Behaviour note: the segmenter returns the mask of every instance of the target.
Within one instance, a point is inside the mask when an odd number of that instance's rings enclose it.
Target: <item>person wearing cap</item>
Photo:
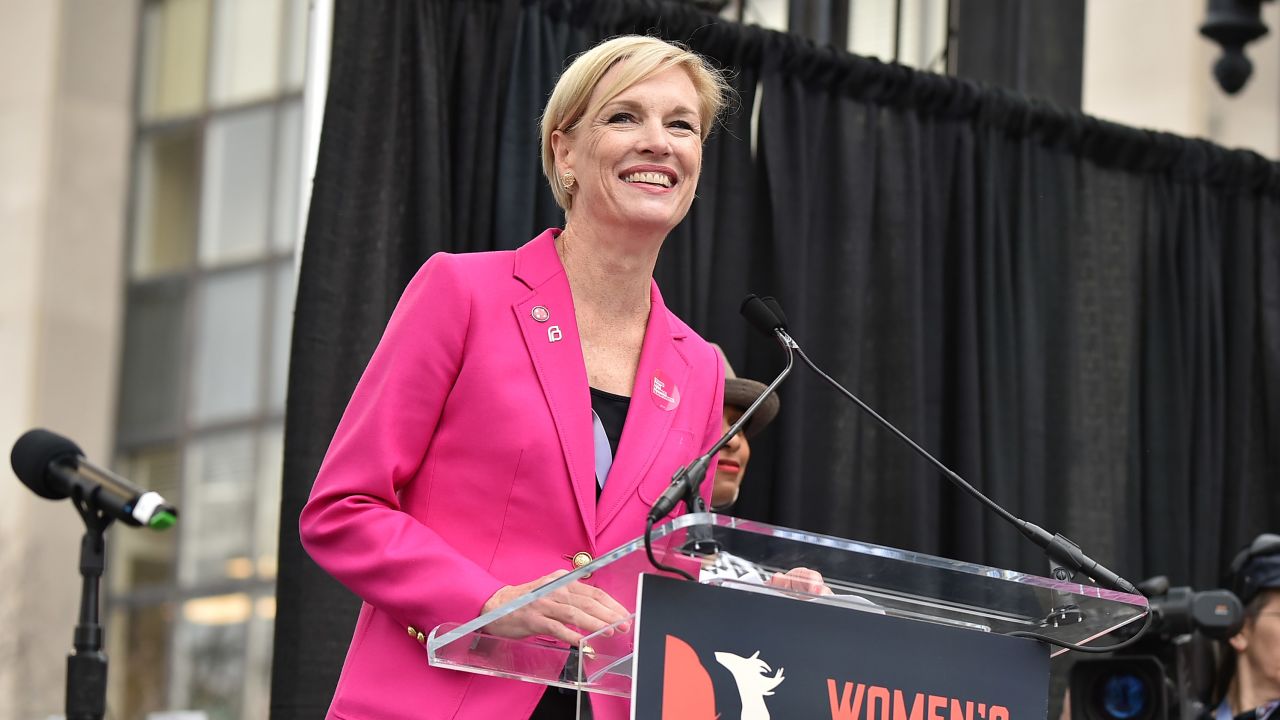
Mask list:
[[[735,434],[719,453],[714,480],[711,504],[712,511],[723,512],[729,509],[737,499],[745,474],[750,455],[749,439],[764,429],[776,416],[780,408],[780,401],[776,393],[770,393],[739,433]],[[741,580],[785,590],[791,590],[818,595],[833,595],[820,572],[804,567],[792,568],[786,572],[769,572],[727,552],[720,552],[705,564],[701,574],[703,582],[715,577]],[[719,344],[711,343],[723,362],[725,374],[723,420],[722,432],[726,432],[767,389],[763,383],[737,376]]]
[[[1239,632],[1227,641],[1232,653],[1224,665],[1224,676],[1220,678],[1219,687],[1225,687],[1225,693],[1213,714],[1213,720],[1280,720],[1280,534],[1261,534],[1233,560],[1228,584],[1245,608],[1244,624]]]
[[[727,511],[738,498],[750,456],[750,438],[754,437],[776,417],[780,407],[780,401],[776,393],[770,393],[741,432],[737,434],[724,446],[718,457],[714,481],[711,504],[713,511]],[[712,343],[724,364],[725,375],[724,392],[723,431],[727,431],[743,414],[748,407],[766,391],[766,386],[758,381],[738,377],[719,345]]]

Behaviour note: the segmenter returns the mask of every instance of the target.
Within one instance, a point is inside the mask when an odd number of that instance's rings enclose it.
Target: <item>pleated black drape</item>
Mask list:
[[[764,62],[758,164],[773,219],[767,254],[774,262],[773,288],[792,309],[794,333],[842,380],[987,493],[1021,515],[1078,539],[1097,557],[1133,578],[1166,573],[1175,583],[1214,588],[1226,559],[1248,538],[1275,525],[1280,498],[1280,427],[1277,423],[1280,319],[1276,296],[1280,171],[1260,158],[1166,135],[1143,133],[1074,116],[998,91],[819,50],[771,35]],[[742,509],[778,522],[1007,567],[1045,571],[1043,556],[811,376],[790,384],[777,461],[763,488],[754,474]]]
[[[334,429],[401,291],[424,258],[435,252],[490,249],[496,143],[519,6],[517,2],[343,2],[336,3],[329,89],[298,288],[286,418],[275,651],[272,674],[272,718],[323,718],[336,682],[359,605],[358,600],[314,564],[301,549],[296,521]]]
[[[770,203],[775,290],[791,311],[794,334],[847,385],[989,495],[1025,517],[1071,535],[1128,575],[1168,574],[1174,582],[1213,587],[1227,557],[1252,534],[1273,526],[1280,506],[1280,425],[1276,425],[1280,308],[1270,287],[1280,279],[1273,258],[1280,243],[1280,168],[1254,155],[1067,114],[1006,92],[813,48],[782,35],[771,35],[765,52],[758,162]],[[788,421],[780,428],[782,449],[765,504],[753,506],[775,521],[998,565],[1044,571],[1043,557],[853,408],[805,376],[789,386]]]
[[[739,26],[660,0],[338,0],[329,94],[299,285],[288,398],[272,717],[319,717],[333,692],[358,602],[304,557],[295,524],[333,429],[404,283],[432,252],[513,248],[561,218],[541,175],[536,119],[566,59],[611,34],[642,32],[682,41],[732,72],[738,107],[709,140],[694,210],[667,241],[656,274],[668,303],[704,335],[723,344],[741,374],[766,379],[780,366],[777,349],[745,328],[736,306],[748,290],[781,298],[796,336],[816,361],[978,487],[1026,518],[1067,534],[1130,578],[1165,573],[1176,583],[1212,587],[1225,558],[1280,514],[1280,168],[1252,154],[1095,121],[995,89],[857,58],[776,33]],[[736,512],[743,516],[990,564],[1044,572],[1044,558],[809,374],[799,370],[784,389],[782,415],[754,444],[751,470]]]

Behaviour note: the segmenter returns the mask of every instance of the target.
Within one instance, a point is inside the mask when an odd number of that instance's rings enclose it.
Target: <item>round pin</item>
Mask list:
[[[673,411],[678,407],[680,400],[680,390],[665,372],[660,369],[655,371],[651,379],[651,396],[654,402],[662,411]]]
[[[550,314],[548,310],[545,306],[538,305],[532,308],[531,315],[534,320],[541,323],[549,321]]]

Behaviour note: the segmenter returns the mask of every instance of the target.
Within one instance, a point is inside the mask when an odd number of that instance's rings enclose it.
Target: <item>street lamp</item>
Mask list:
[[[1226,93],[1235,94],[1245,85],[1253,70],[1252,62],[1244,55],[1244,46],[1267,33],[1269,28],[1261,21],[1260,4],[1265,0],[1209,0],[1207,16],[1199,30],[1202,35],[1218,43],[1222,48],[1222,54],[1214,64],[1213,73],[1219,84]]]

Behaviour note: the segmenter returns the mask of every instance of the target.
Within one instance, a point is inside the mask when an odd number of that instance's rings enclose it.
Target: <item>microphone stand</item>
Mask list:
[[[1078,545],[1060,533],[1052,534],[1035,524],[1017,517],[979,491],[944,464],[917,444],[913,440],[822,370],[797,346],[795,350],[805,364],[824,380],[911,448],[941,471],[948,480],[990,509],[1046,552],[1050,559],[1073,572],[1082,572],[1100,584],[1110,589],[1136,595],[1140,592],[1128,581],[1083,553]]]
[[[794,366],[793,350],[797,350],[798,346],[782,329],[776,331],[776,338],[787,352],[787,359],[785,367],[765,389],[746,409],[738,419],[711,449],[688,466],[684,471],[688,476],[686,490],[682,498],[689,512],[708,512],[706,503],[699,492],[700,486],[704,479],[710,460],[736,435],[744,428],[756,411],[784,380],[788,377]]]
[[[103,631],[99,616],[99,601],[100,581],[105,568],[105,530],[113,523],[113,518],[93,506],[91,493],[87,497],[77,490],[73,497],[74,505],[84,521],[86,529],[81,542],[79,569],[83,579],[78,623],[74,632],[74,651],[68,655],[65,706],[67,720],[102,720],[105,716],[108,661],[103,649]]]
[[[838,382],[818,367],[787,334],[785,315],[774,297],[757,298],[753,295],[743,304],[745,316],[761,331],[775,336],[786,345],[789,354],[799,354],[804,363],[820,377],[936,467],[955,485],[1014,526],[1025,536],[1046,551],[1055,566],[1054,574],[1057,579],[1066,579],[1081,571],[1099,584],[1111,589],[1136,595],[1139,591],[1129,582],[1085,554],[1080,547],[1060,533],[1051,534],[1034,524],[1017,517],[979,491],[940,461],[935,458]],[[1133,645],[1152,625],[1154,614],[1148,610],[1144,623],[1134,636],[1122,642],[1104,647],[1088,647],[1064,641],[1032,631],[1016,631],[1007,634],[1011,637],[1023,637],[1087,653],[1108,653]],[[1079,622],[1082,616],[1077,606],[1065,604],[1055,608],[1041,623],[1056,626]],[[757,301],[764,305],[764,312],[756,305],[752,313],[746,314],[745,307]]]
[[[782,328],[777,328],[774,335],[787,353],[786,366],[755,400],[751,403],[737,420],[708,451],[687,465],[676,471],[669,486],[654,504],[649,513],[644,534],[645,547],[649,561],[655,568],[682,576],[691,581],[697,581],[689,573],[681,569],[665,565],[657,560],[652,549],[651,535],[654,524],[669,513],[677,503],[683,501],[689,513],[708,512],[708,508],[699,491],[711,460],[749,421],[756,411],[791,372],[794,366],[794,352],[798,347]],[[687,531],[688,540],[683,547],[705,555],[717,553],[719,548],[707,529],[694,526]]]

